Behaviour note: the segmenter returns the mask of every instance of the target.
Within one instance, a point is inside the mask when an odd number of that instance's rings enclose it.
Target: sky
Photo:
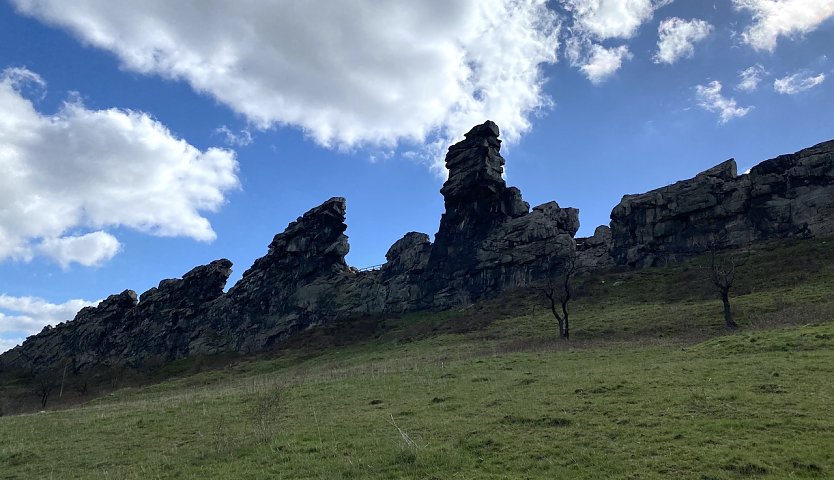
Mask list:
[[[831,110],[834,105],[834,0],[426,0],[422,1],[324,0],[145,0],[0,0],[0,353],[47,326],[71,319],[77,310],[126,289],[141,292],[217,258],[235,262],[230,287],[291,221],[334,195],[348,198],[349,264],[359,267],[381,264],[388,247],[410,230],[435,234],[442,210],[445,150],[473,126],[490,118],[500,126],[508,185],[518,186],[531,206],[551,201],[580,210],[580,236],[591,235],[625,194],[645,192],[694,175],[729,158],[737,159],[740,173],[759,162],[834,138]]]

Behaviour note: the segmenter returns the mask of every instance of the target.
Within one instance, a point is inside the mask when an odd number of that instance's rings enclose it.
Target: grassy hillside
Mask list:
[[[199,371],[198,359],[174,363],[163,371],[178,376],[154,385],[122,389],[70,409],[0,418],[0,478],[594,478],[834,478],[834,321],[834,251],[826,241],[808,241],[762,248],[750,253],[740,270],[734,304],[741,330],[725,335],[720,301],[713,297],[698,260],[686,265],[633,272],[609,272],[580,279],[572,316],[573,341],[558,342],[555,323],[536,289],[515,291],[463,311],[347,322],[309,333],[276,353]]]

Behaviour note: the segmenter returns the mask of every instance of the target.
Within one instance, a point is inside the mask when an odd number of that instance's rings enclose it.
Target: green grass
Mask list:
[[[352,327],[349,323],[322,329],[278,355],[238,360],[224,367],[193,373],[188,361],[167,368],[183,376],[145,387],[124,388],[77,407],[38,414],[0,417],[0,479],[59,478],[288,478],[426,479],[467,478],[606,478],[641,479],[834,478],[834,303],[831,299],[834,255],[826,242],[802,242],[756,252],[740,273],[734,304],[742,329],[733,335],[723,334],[720,301],[714,300],[696,265],[595,275],[582,280],[572,316],[574,341],[556,342],[556,327],[535,290],[518,291],[460,312],[411,315],[379,323],[372,335],[339,342]]]

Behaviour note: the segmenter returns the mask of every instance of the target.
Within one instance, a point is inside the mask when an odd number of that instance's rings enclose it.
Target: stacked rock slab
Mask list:
[[[664,264],[703,252],[712,246],[719,248],[738,248],[758,241],[788,238],[802,238],[834,235],[834,140],[801,151],[762,162],[745,175],[738,176],[735,161],[731,159],[690,179],[642,194],[625,196],[611,213],[612,255],[616,264],[643,267]]]
[[[110,297],[97,306],[83,309],[74,319],[29,338],[22,345],[0,356],[0,372],[53,373],[68,365],[74,374],[116,364],[136,368],[198,354],[261,351],[301,331],[330,322],[366,315],[463,306],[510,287],[525,285],[560,268],[575,251],[573,236],[578,228],[578,210],[560,208],[554,201],[530,210],[517,188],[505,187],[498,126],[489,121],[472,129],[461,143],[451,146],[446,160],[450,178],[441,189],[447,204],[434,245],[426,234],[411,231],[388,250],[385,264],[377,270],[363,272],[349,267],[344,259],[349,249],[345,229],[346,199],[335,197],[308,211],[273,239],[265,256],[257,260],[227,293],[222,293],[232,265],[229,260],[219,260],[192,270],[181,279],[165,280],[139,297],[131,290]]]

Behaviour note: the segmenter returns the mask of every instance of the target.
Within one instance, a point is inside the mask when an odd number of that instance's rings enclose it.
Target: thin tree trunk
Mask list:
[[[729,294],[728,289],[721,292],[724,311],[725,325],[728,330],[733,330],[737,328],[737,325],[733,319],[729,298]]]
[[[562,306],[564,322],[564,326],[562,332],[562,337],[567,340],[569,339],[569,317],[567,307],[567,303],[563,303]]]
[[[63,398],[62,397],[64,386],[66,373],[68,365],[66,362],[63,369],[59,393],[59,398]]]
[[[550,301],[550,305],[553,316],[557,319],[559,331],[561,336],[565,339],[566,320],[566,316],[564,320],[558,313],[556,307],[556,303],[555,299],[553,295],[547,295]],[[564,305],[563,310],[564,312]]]

